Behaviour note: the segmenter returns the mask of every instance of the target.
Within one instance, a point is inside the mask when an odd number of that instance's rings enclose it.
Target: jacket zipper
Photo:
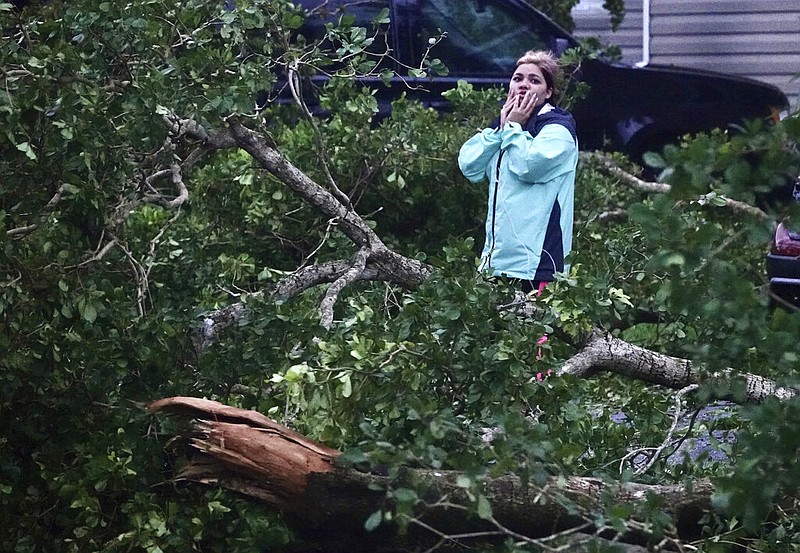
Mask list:
[[[496,215],[496,206],[498,190],[500,182],[499,180],[500,174],[501,163],[504,152],[502,149],[499,154],[496,167],[495,184],[495,188],[493,193],[491,214],[492,218],[491,230],[492,232],[492,242],[487,259],[486,268],[491,267],[491,259],[496,241],[495,229]]]

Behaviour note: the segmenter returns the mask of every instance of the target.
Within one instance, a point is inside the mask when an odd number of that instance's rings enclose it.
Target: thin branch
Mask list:
[[[179,206],[188,201],[189,196],[187,188],[183,181],[181,167],[177,162],[173,162],[170,167],[173,184],[176,187],[178,194],[173,200],[164,202],[165,207],[172,208]]]
[[[14,238],[20,238],[25,236],[29,234],[38,228],[40,224],[34,224],[7,230],[6,232],[7,236]]]
[[[188,189],[183,181],[181,165],[176,162],[172,162],[169,169],[163,169],[146,178],[145,183],[153,193],[145,195],[144,201],[150,203],[159,203],[166,208],[171,209],[179,206],[188,201],[189,197]],[[173,184],[177,190],[177,196],[171,200],[168,200],[154,188],[152,183],[154,179],[165,177],[170,175]]]
[[[607,224],[613,221],[625,220],[628,216],[628,209],[617,208],[617,209],[608,210],[601,213],[597,216],[598,223],[603,224]]]
[[[352,208],[351,201],[349,197],[339,189],[331,173],[329,163],[329,158],[322,134],[313,116],[304,101],[300,87],[300,81],[297,74],[296,65],[289,68],[288,82],[291,93],[296,103],[301,109],[313,132],[317,154],[322,166],[323,172],[330,188],[335,197],[347,207]]]
[[[118,242],[115,238],[107,242],[101,249],[98,244],[98,250],[96,250],[92,257],[81,262],[73,267],[79,268],[101,260],[112,248],[118,244]]]
[[[651,193],[668,193],[671,189],[670,185],[663,183],[645,181],[628,172],[621,168],[615,160],[607,155],[599,152],[581,152],[580,155],[581,160],[587,162],[594,162],[598,164],[608,173],[619,178],[622,183],[636,190]]]
[[[320,251],[327,241],[330,236],[332,228],[335,227],[336,221],[334,220],[329,220],[326,226],[325,232],[323,237],[320,241],[318,245],[307,255],[305,255],[300,265],[296,270],[302,269],[303,267],[307,266],[308,262]]]
[[[28,235],[37,229],[46,218],[46,213],[52,211],[61,200],[66,185],[62,183],[54,194],[44,207],[45,215],[40,217],[40,222],[12,229],[6,231],[6,235],[15,239],[18,239]]]
[[[54,195],[48,202],[45,207],[46,210],[52,210],[60,201],[62,197],[63,193],[65,189],[65,184],[61,184]]]
[[[171,175],[171,169],[162,169],[150,175],[145,178],[144,183],[154,196],[162,196],[153,185],[153,181],[167,176]]]
[[[179,209],[168,222],[165,223],[156,236],[151,239],[149,243],[149,253],[146,262],[141,262],[134,256],[132,252],[114,238],[112,242],[116,244],[125,255],[132,267],[137,281],[137,297],[136,302],[138,315],[142,316],[146,313],[147,299],[151,296],[149,286],[149,278],[155,263],[156,249],[159,241],[169,227],[181,214]]]
[[[672,424],[663,442],[656,450],[651,457],[649,462],[643,467],[635,471],[635,475],[639,476],[645,473],[652,468],[659,458],[664,449],[672,442],[672,438],[677,428],[683,414],[682,405],[682,400],[683,396],[698,389],[698,384],[693,384],[680,389],[675,395],[675,411]]]
[[[368,248],[362,248],[354,255],[351,267],[340,277],[329,286],[320,304],[320,313],[321,319],[320,324],[328,331],[333,323],[333,308],[340,293],[346,286],[353,283],[362,274],[365,269],[370,252]]]
[[[148,294],[149,296],[149,284],[147,280],[147,272],[144,267],[126,247],[120,243],[117,243],[120,249],[128,260],[136,277],[137,285],[137,298],[136,300],[137,312],[139,316],[143,316],[145,312],[145,299]]]
[[[416,518],[405,515],[401,515],[409,520],[409,522],[418,526],[437,536],[440,540],[431,547],[427,549],[425,553],[432,553],[440,548],[446,543],[452,543],[463,547],[459,540],[465,540],[489,537],[498,537],[505,534],[501,531],[497,530],[493,531],[479,531],[467,533],[455,534],[448,534]]]
[[[695,409],[690,418],[685,431],[680,439],[674,441],[672,451],[665,457],[670,457],[678,451],[680,450],[683,445],[687,440],[691,434],[694,427],[697,419],[701,412],[701,409]]]

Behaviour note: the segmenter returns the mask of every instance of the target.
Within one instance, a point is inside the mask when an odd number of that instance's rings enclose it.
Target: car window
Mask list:
[[[551,47],[551,36],[534,14],[492,0],[419,0],[420,25],[416,34],[417,50],[421,55],[427,47],[429,38],[438,34],[438,28],[446,32],[448,36],[431,51],[432,57],[441,59],[450,70],[451,74],[461,75],[494,74],[505,76],[511,72],[517,59],[526,51],[547,49]]]
[[[373,22],[377,15],[384,9],[390,9],[389,0],[335,0],[326,2],[307,10],[307,17],[302,29],[302,34],[306,37],[313,40],[322,40],[326,34],[325,24],[329,22],[335,23],[344,14],[352,15],[355,19],[354,26],[366,28],[369,36],[374,32]]]
[[[366,50],[376,55],[371,60],[378,62],[377,69],[388,68],[393,69],[394,65],[391,58],[383,54],[395,49],[393,34],[393,28],[389,25],[382,24],[376,29],[374,22],[377,17],[383,10],[390,9],[390,0],[326,0],[322,2],[310,2],[316,6],[307,9],[307,16],[300,32],[308,41],[320,41],[324,46],[338,48],[340,44],[331,45],[326,38],[326,23],[337,23],[344,14],[355,17],[353,26],[366,29],[366,38],[375,39]],[[325,68],[329,71],[341,67],[341,64],[337,63]],[[308,6],[308,2],[299,4]]]

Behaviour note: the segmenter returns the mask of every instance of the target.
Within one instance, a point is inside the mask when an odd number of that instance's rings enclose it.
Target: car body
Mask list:
[[[438,110],[447,110],[448,103],[441,93],[456,86],[458,80],[466,80],[477,88],[507,85],[517,60],[526,50],[549,50],[558,55],[579,44],[577,39],[541,12],[523,0],[303,0],[302,6],[310,12],[304,32],[317,39],[323,35],[323,22],[334,20],[343,10],[355,16],[356,25],[369,27],[372,20],[384,7],[389,9],[391,24],[386,39],[397,62],[390,62],[388,67],[404,75],[403,65],[416,67],[430,45],[429,40],[444,31],[448,36],[430,50],[430,58],[440,58],[449,69],[449,75],[418,78],[396,76],[387,86],[377,77],[363,80],[364,84],[374,87],[379,102],[385,107],[402,92]],[[579,142],[583,150],[620,151],[639,162],[644,152],[658,150],[685,134],[738,125],[750,118],[776,118],[788,109],[788,97],[777,87],[750,79],[706,71],[651,65],[639,67],[598,58],[584,60],[576,77],[590,86],[588,95],[570,109],[577,120]]]

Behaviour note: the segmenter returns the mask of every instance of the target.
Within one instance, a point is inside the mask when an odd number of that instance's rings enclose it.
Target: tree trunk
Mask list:
[[[697,481],[690,487],[679,485],[609,484],[599,479],[582,477],[552,478],[540,483],[522,481],[516,474],[486,479],[481,490],[492,506],[491,516],[484,512],[482,519],[474,514],[474,499],[458,482],[460,472],[413,468],[402,469],[396,478],[361,471],[336,463],[339,452],[316,443],[258,413],[225,406],[216,402],[194,398],[176,397],[158,400],[147,407],[150,412],[179,414],[194,419],[188,441],[195,452],[177,478],[225,488],[245,495],[281,510],[302,537],[314,544],[324,543],[326,551],[336,550],[338,542],[345,551],[373,551],[435,543],[450,547],[456,535],[462,543],[469,537],[486,540],[513,537],[536,541],[561,532],[572,539],[597,532],[592,513],[608,502],[641,505],[652,495],[659,496],[664,509],[675,517],[679,537],[696,537],[700,518],[709,510],[712,485],[706,480]],[[394,505],[387,498],[386,490],[406,487],[417,490],[420,498],[405,535],[395,535],[394,528],[384,525],[372,532],[365,531],[364,523],[376,510],[391,511]],[[631,525],[620,539],[631,542],[645,542],[647,537]]]

